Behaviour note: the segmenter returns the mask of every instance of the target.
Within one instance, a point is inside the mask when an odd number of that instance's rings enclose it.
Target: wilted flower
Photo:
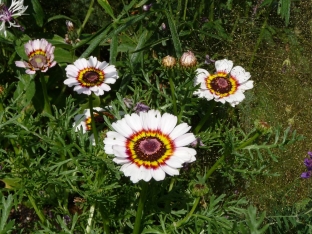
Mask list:
[[[134,108],[134,111],[137,113],[142,112],[146,112],[150,110],[150,107],[142,103],[138,102]]]
[[[253,88],[253,81],[248,79],[251,77],[250,73],[245,71],[245,69],[240,66],[235,66],[233,69],[233,62],[230,60],[224,59],[215,61],[216,73],[212,75],[206,70],[200,68],[196,70],[197,73],[194,84],[196,85],[200,84],[200,89],[194,92],[194,94],[202,98],[206,98],[208,100],[214,99],[215,101],[223,103],[228,102],[233,107],[241,102],[245,97],[244,93],[245,91]]]
[[[205,146],[201,140],[200,137],[196,137],[196,138],[191,144],[191,146],[195,148],[199,146]]]
[[[182,67],[192,67],[196,66],[197,62],[197,60],[193,52],[189,51],[185,52],[184,52],[180,59],[180,63]]]
[[[52,61],[54,60],[54,51],[55,47],[46,40],[44,39],[38,40],[40,39],[35,39],[37,40],[30,41],[24,45],[26,54],[27,54],[28,58],[28,62],[22,61],[15,61],[16,66],[19,67],[26,68],[26,73],[29,74],[35,74],[37,70],[38,71],[45,72],[50,68],[56,65],[56,61]]]
[[[74,121],[73,127],[74,127],[76,132],[82,129],[83,134],[84,133],[91,130],[91,114],[90,109],[85,109],[82,114],[79,114],[74,117],[75,123]],[[94,118],[97,124],[98,123],[104,123],[104,120],[102,116],[97,113],[104,113],[105,111],[104,109],[99,107],[94,107],[96,108],[93,108],[95,112],[94,113]]]
[[[162,64],[164,67],[171,68],[175,66],[176,64],[176,59],[173,57],[168,55],[162,59]]]
[[[5,35],[4,36],[6,37],[7,35],[5,24],[7,23],[10,25],[7,27],[15,27],[20,28],[22,29],[21,25],[17,22],[15,18],[19,16],[24,15],[24,13],[28,7],[23,5],[24,0],[12,0],[11,6],[8,9],[7,6],[2,2],[4,1],[0,0],[0,19],[1,23],[0,28],[0,33]]]
[[[118,164],[122,164],[121,169],[125,176],[129,176],[131,181],[135,183],[141,180],[150,181],[152,177],[157,181],[164,180],[166,173],[172,176],[180,174],[178,168],[181,168],[185,162],[192,162],[196,160],[196,152],[193,148],[184,147],[194,141],[195,137],[193,133],[186,133],[192,128],[185,123],[177,124],[177,117],[168,113],[161,115],[159,111],[155,110],[151,110],[147,112],[134,113],[130,115],[125,115],[124,118],[112,124],[114,131],[107,132],[107,136],[104,140],[104,149],[107,154],[112,154],[116,157],[112,160]]]
[[[312,173],[312,152],[308,152],[309,157],[310,155],[310,160],[309,158],[305,158],[304,160],[304,164],[307,168],[308,171],[301,174],[301,178],[310,178]]]
[[[215,60],[212,60],[209,55],[206,55],[205,58],[205,64],[209,64],[208,65],[212,63],[215,63]]]
[[[93,91],[95,95],[99,96],[104,94],[104,90],[105,92],[112,90],[108,84],[114,84],[118,78],[118,74],[116,69],[114,65],[109,65],[106,61],[102,62],[98,61],[96,57],[91,56],[88,61],[84,58],[79,59],[75,61],[73,65],[68,65],[65,70],[66,70],[66,74],[68,78],[63,82],[70,87],[75,86],[74,89],[78,94],[83,94],[90,95]]]
[[[133,105],[133,100],[128,98],[123,98],[123,101],[127,108],[131,108]]]

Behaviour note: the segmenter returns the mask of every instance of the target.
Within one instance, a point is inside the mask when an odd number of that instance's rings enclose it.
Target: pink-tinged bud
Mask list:
[[[176,64],[176,59],[174,57],[167,55],[169,56],[164,57],[162,60],[162,64],[164,67],[171,68],[175,66]]]
[[[73,31],[74,30],[74,26],[72,22],[68,20],[66,20],[66,24],[68,31]]]
[[[182,57],[180,59],[180,63],[182,67],[192,67],[196,66],[197,62],[197,60],[193,52],[189,51],[188,51],[184,53],[183,53]]]

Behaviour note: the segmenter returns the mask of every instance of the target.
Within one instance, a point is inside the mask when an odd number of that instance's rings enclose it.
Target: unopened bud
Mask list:
[[[176,59],[174,57],[167,55],[169,56],[164,57],[162,60],[162,64],[164,67],[171,68],[175,66],[176,64]]]
[[[272,132],[272,128],[268,123],[264,121],[256,120],[255,122],[255,126],[257,130],[261,132],[263,134],[271,133]]]
[[[209,191],[209,189],[206,184],[198,183],[194,184],[194,185],[191,191],[192,195],[196,197],[200,197],[206,195]]]
[[[197,60],[193,52],[189,51],[184,53],[183,53],[182,57],[180,59],[180,63],[182,67],[192,67],[196,66],[197,62]]]
[[[68,20],[66,20],[66,24],[68,31],[73,31],[74,30],[74,26],[72,22]]]
[[[162,29],[160,30],[164,30],[162,31],[166,30],[166,24],[164,23],[162,23],[160,28]]]

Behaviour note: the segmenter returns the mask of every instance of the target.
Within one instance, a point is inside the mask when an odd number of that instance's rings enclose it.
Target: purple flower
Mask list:
[[[312,152],[308,152],[309,157],[310,155],[310,160],[309,158],[305,158],[304,160],[304,164],[307,168],[308,171],[301,174],[301,178],[310,178],[312,173]]]

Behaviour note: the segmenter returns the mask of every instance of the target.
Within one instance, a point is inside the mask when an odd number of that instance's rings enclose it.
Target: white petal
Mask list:
[[[143,180],[147,182],[151,180],[152,176],[151,171],[151,169],[148,169],[146,168],[142,165],[140,168],[140,170],[141,176],[140,176]]]
[[[26,62],[22,61],[15,61],[15,65],[18,67],[20,67],[24,68],[28,67],[28,64]]]
[[[102,83],[100,86],[101,89],[105,91],[110,91],[111,90],[110,86],[106,85],[108,84]]]
[[[242,84],[238,87],[238,89],[243,91],[248,90],[253,88],[253,81],[251,80],[248,81]]]
[[[137,174],[139,169],[139,168],[136,164],[132,163],[128,163],[130,164],[125,164],[121,166],[120,171],[124,172],[125,176],[131,176],[131,174]]]
[[[70,87],[74,86],[75,85],[79,85],[79,82],[74,78],[71,78],[64,80],[64,84],[69,86]]]
[[[156,169],[152,169],[151,172],[152,177],[157,181],[160,181],[165,179],[165,172],[161,169],[163,168],[159,167]]]
[[[133,113],[134,114],[128,115],[128,114],[124,116],[125,119],[128,125],[136,132],[141,131],[142,129],[142,124],[141,119],[137,114]]]
[[[174,129],[170,134],[171,135],[169,135],[172,140],[173,140],[189,131],[191,127],[189,126],[187,125],[189,124],[184,123],[180,123],[182,124],[177,125]]]
[[[184,163],[180,157],[180,159],[177,157],[172,156],[167,160],[165,162],[166,164],[173,168],[181,168],[183,163]]]
[[[209,72],[208,71],[204,69],[198,68],[196,71],[197,74],[195,78],[194,84],[196,85],[200,83],[203,83],[208,76],[210,76]]]
[[[129,137],[130,136],[134,133],[133,131],[128,125],[125,119],[122,119],[112,124],[112,127],[119,133],[125,137]]]
[[[116,79],[114,78],[105,78],[104,83],[109,84],[114,84],[116,81]]]
[[[184,147],[180,147],[176,148],[173,155],[172,156],[180,158],[180,160],[183,160],[185,162],[191,162],[193,160],[194,162],[194,158],[197,159],[194,157],[196,154],[196,150],[192,148]]]
[[[161,118],[161,122],[160,127],[161,131],[166,134],[170,134],[176,125],[177,123],[177,117],[173,115],[168,113],[164,113]]]
[[[114,153],[114,154],[116,157],[127,158],[129,157],[127,153],[126,154],[126,150],[125,146],[118,145],[114,145],[112,146]]]
[[[171,176],[178,175],[179,175],[179,170],[177,169],[164,164],[165,165],[160,165],[161,167],[165,172],[166,173]]]
[[[215,62],[215,67],[217,72],[222,72],[228,74],[231,70],[233,66],[233,62],[231,60],[223,59],[224,60],[219,60]]]
[[[125,158],[119,158],[115,157],[113,160],[115,163],[120,164],[125,164],[131,162],[129,159]]]
[[[90,56],[89,59],[89,63],[91,67],[97,67],[98,61],[96,57]]]
[[[174,140],[175,146],[178,147],[184,146],[189,144],[196,140],[196,139],[193,133],[188,133],[186,134],[185,134],[179,137]]]
[[[251,76],[249,72],[246,72],[244,68],[240,66],[235,66],[231,71],[231,73],[230,73],[232,77],[233,77],[237,80],[238,80],[240,84],[248,80]]]

